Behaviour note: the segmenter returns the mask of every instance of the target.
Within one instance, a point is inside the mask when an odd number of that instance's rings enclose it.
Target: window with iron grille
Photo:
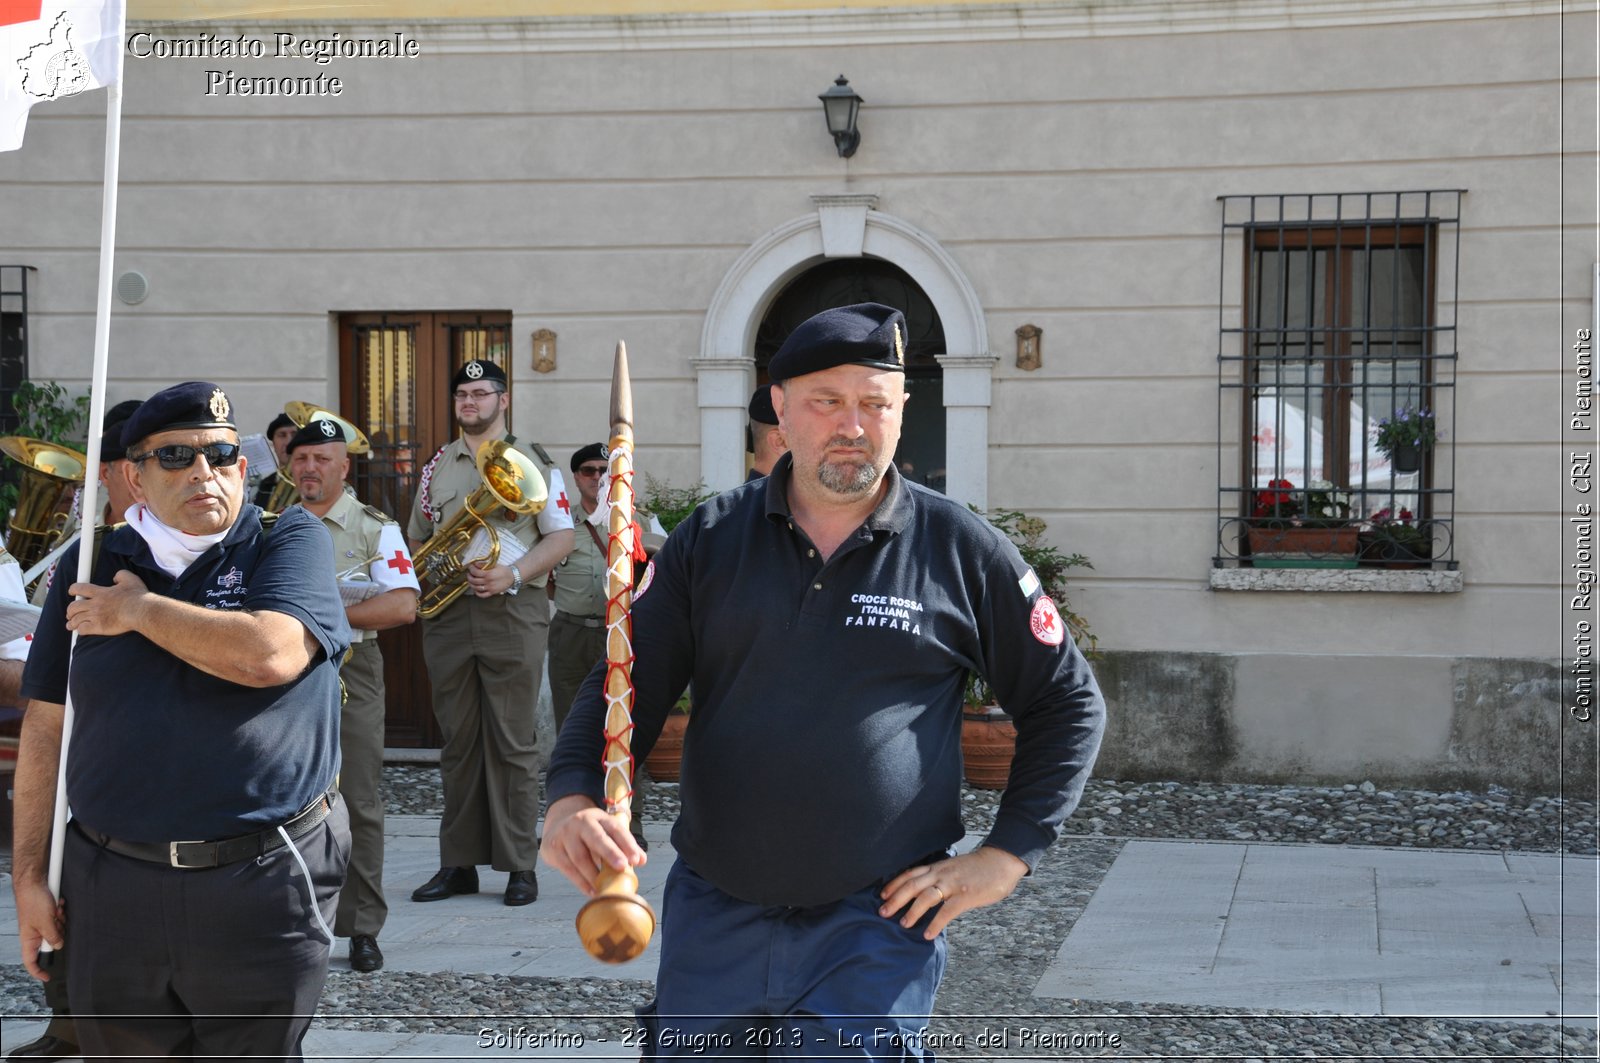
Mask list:
[[[1223,281],[1219,327],[1218,544],[1214,562],[1218,567],[1454,569],[1454,420],[1458,245],[1460,190],[1345,194],[1221,196]],[[1237,304],[1227,299],[1229,282],[1240,284]]]
[[[19,385],[28,378],[28,283],[35,268],[21,265],[0,265],[0,435],[14,432],[18,425],[18,417],[12,403],[12,399]]]

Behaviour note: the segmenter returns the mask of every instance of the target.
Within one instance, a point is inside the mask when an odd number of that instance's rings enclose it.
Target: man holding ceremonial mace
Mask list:
[[[800,1056],[929,1059],[922,1040],[945,964],[944,928],[961,913],[1003,900],[1038,861],[1081,796],[1104,729],[1104,701],[1055,606],[1012,543],[962,505],[902,479],[892,464],[904,411],[904,317],[885,305],[865,304],[826,311],[801,324],[770,363],[774,406],[790,450],[769,475],[709,500],[676,529],[653,561],[635,597],[632,633],[635,750],[646,753],[686,684],[694,695],[681,776],[681,813],[671,836],[679,858],[667,877],[657,999],[641,1011],[650,1058]],[[602,748],[611,746],[599,668],[579,692],[550,764],[543,857],[592,897],[597,882],[645,862],[622,817],[604,811]],[[1016,761],[992,831],[972,853],[950,855],[961,836],[959,737],[964,680],[973,669],[983,674],[1018,724]]]

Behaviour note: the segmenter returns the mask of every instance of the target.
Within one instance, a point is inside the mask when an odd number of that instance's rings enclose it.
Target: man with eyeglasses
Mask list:
[[[430,902],[479,891],[478,864],[509,873],[503,903],[517,907],[537,900],[535,825],[540,807],[535,713],[549,629],[549,609],[544,587],[548,573],[574,546],[571,509],[559,471],[548,469],[548,503],[537,516],[494,511],[484,517],[502,539],[500,563],[467,567],[468,591],[423,624],[423,648],[432,690],[434,712],[445,738],[440,761],[445,803],[440,828],[440,870],[411,894],[414,901]],[[481,482],[474,457],[484,443],[501,440],[522,449],[505,424],[510,407],[504,371],[494,363],[475,359],[464,364],[452,378],[453,407],[462,435],[439,450],[423,470],[407,531],[413,553],[459,513]]]
[[[36,630],[21,692],[29,699],[17,774],[14,879],[23,963],[38,978],[40,942],[67,949],[69,992],[86,1056],[263,1056],[295,1059],[326,979],[332,918],[350,846],[345,808],[332,788],[338,766],[338,665],[351,637],[333,579],[331,538],[315,516],[297,509],[265,528],[258,507],[244,502],[244,472],[230,400],[221,387],[198,380],[168,388],[147,400],[124,425],[127,484],[141,501],[101,540],[88,584],[57,578]],[[45,862],[69,681],[75,710],[65,785],[74,820],[66,832],[61,906],[47,888]],[[76,546],[61,559],[63,572],[76,572]]]

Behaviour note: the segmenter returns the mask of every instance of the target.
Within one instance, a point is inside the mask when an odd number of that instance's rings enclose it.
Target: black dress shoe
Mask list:
[[[358,934],[351,936],[349,950],[349,961],[353,970],[360,972],[373,972],[383,967],[384,958],[373,935]]]
[[[508,906],[520,906],[534,902],[538,896],[538,886],[534,870],[511,872],[504,897],[504,904]]]
[[[443,867],[426,883],[412,892],[412,900],[419,902],[442,900],[459,894],[476,894],[479,890],[478,874],[475,867]]]
[[[48,1034],[15,1048],[7,1056],[7,1060],[24,1060],[30,1063],[44,1063],[48,1061],[79,1057],[81,1053],[77,1045]]]

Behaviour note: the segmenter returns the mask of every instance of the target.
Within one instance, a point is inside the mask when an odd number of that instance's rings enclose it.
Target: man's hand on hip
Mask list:
[[[981,846],[974,851],[932,864],[908,868],[888,883],[881,892],[884,902],[879,911],[886,919],[904,911],[899,921],[903,927],[912,927],[930,911],[937,909],[924,934],[925,939],[932,940],[956,917],[967,911],[997,903],[1010,895],[1027,871],[1027,865],[1015,855],[990,846]]]

